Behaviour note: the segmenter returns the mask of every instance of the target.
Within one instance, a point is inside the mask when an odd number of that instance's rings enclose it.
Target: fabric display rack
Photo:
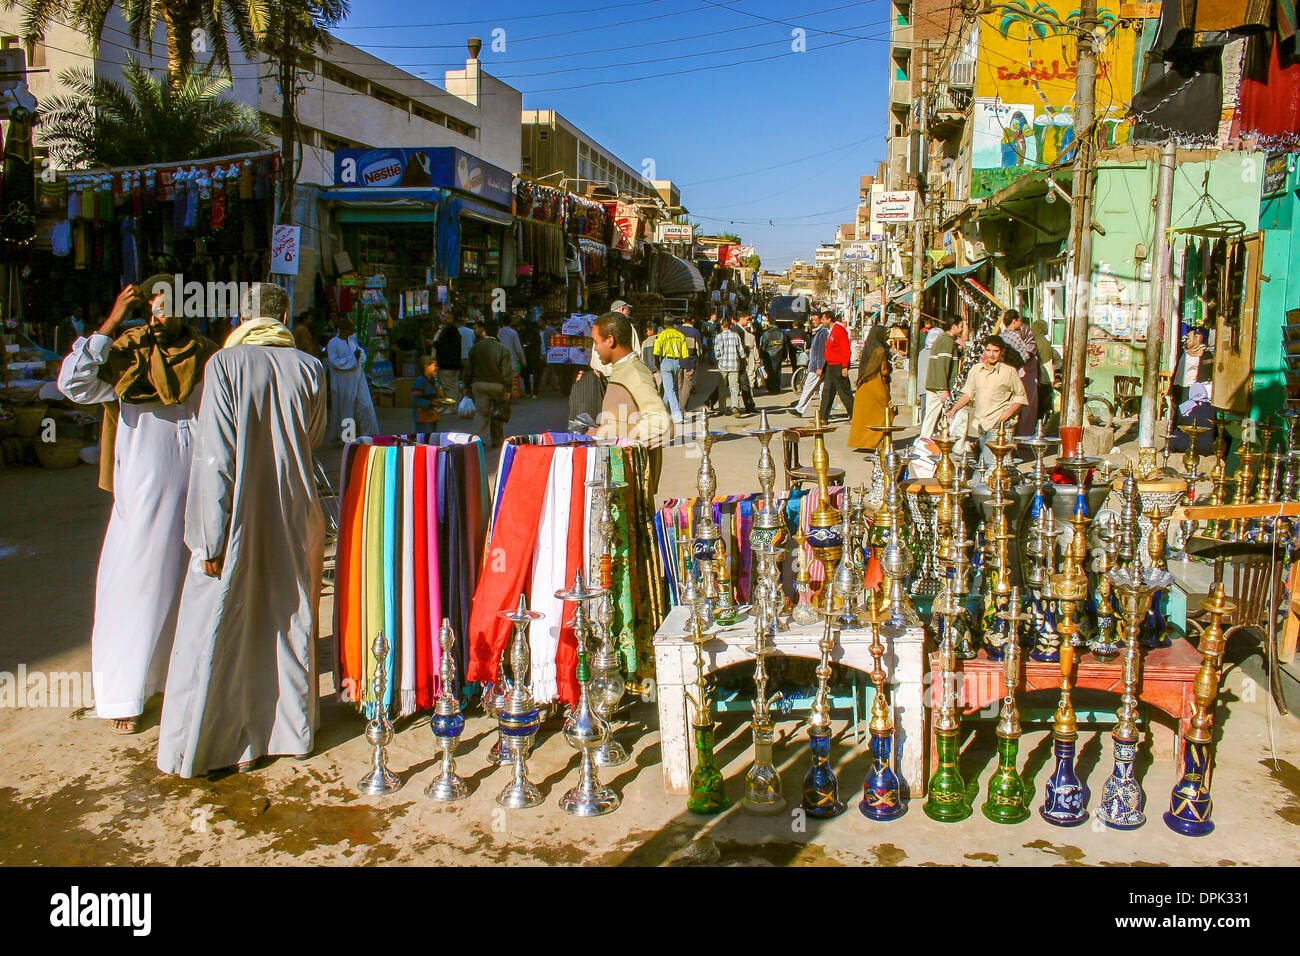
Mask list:
[[[390,645],[386,663],[388,694],[384,708],[403,716],[432,707],[439,692],[440,649],[437,638],[442,618],[449,619],[458,636],[466,634],[487,528],[488,506],[487,471],[481,439],[451,432],[364,438],[346,445],[343,455],[334,614],[336,685],[343,700],[357,704],[373,717],[375,661],[371,641],[382,630]],[[461,674],[467,654],[463,638],[453,649]]]
[[[521,593],[527,595],[530,609],[543,615],[531,628],[531,691],[539,705],[559,701],[576,705],[578,693],[576,644],[569,624],[574,607],[553,597],[556,591],[570,587],[578,570],[587,573],[592,566],[592,488],[601,458],[608,461],[610,481],[627,485],[612,494],[615,613],[613,627],[624,670],[630,679],[645,677],[652,660],[650,641],[666,610],[654,566],[653,501],[649,491],[646,448],[597,444],[588,436],[565,433],[508,437],[502,449],[483,567],[474,595],[468,629],[469,653],[466,681],[495,682],[500,654],[510,634],[510,623],[499,614],[514,608]]]

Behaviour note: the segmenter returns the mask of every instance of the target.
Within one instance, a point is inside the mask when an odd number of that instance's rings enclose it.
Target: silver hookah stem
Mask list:
[[[367,795],[386,795],[400,790],[403,785],[402,779],[388,769],[386,748],[393,740],[393,729],[388,717],[385,699],[387,687],[387,656],[389,645],[381,629],[372,645],[372,650],[376,659],[376,666],[373,687],[375,699],[375,715],[366,727],[366,737],[372,748],[372,769],[358,782],[358,790]]]
[[[470,795],[468,785],[455,771],[454,752],[465,725],[456,691],[456,670],[452,650],[455,638],[448,618],[444,618],[439,633],[439,644],[441,649],[440,672],[440,691],[430,723],[432,731],[441,749],[441,765],[439,774],[424,791],[427,797],[439,802],[452,802]]]
[[[587,660],[590,649],[591,634],[585,604],[600,597],[602,589],[585,587],[580,570],[570,590],[556,592],[557,598],[575,603],[575,611],[572,623],[580,657],[578,674],[580,693],[578,703],[564,722],[563,733],[568,744],[580,753],[579,779],[577,784],[562,796],[559,807],[568,814],[581,817],[599,816],[613,811],[621,804],[621,797],[611,788],[601,784],[597,775],[594,751],[609,739],[610,725],[592,709],[590,701],[591,674]]]

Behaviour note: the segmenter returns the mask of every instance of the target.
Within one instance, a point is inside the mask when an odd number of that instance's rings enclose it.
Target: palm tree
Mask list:
[[[158,22],[165,25],[169,76],[182,78],[196,65],[196,54],[210,52],[217,67],[230,68],[229,34],[233,33],[244,51],[251,56],[256,50],[260,39],[266,33],[272,0],[120,0],[120,12],[126,21],[132,45],[152,55],[152,37]],[[24,9],[23,28],[25,39],[38,39],[51,23],[69,25],[90,37],[92,52],[97,55],[108,15],[118,0],[2,0],[6,12],[19,5]],[[294,6],[311,6],[300,2]]]
[[[91,70],[69,70],[59,76],[71,93],[48,100],[41,116],[41,142],[48,147],[55,164],[67,168],[87,168],[195,160],[255,151],[269,147],[269,137],[258,112],[223,95],[231,86],[229,75],[192,71],[182,75],[157,77],[129,56],[122,83],[95,77]]]

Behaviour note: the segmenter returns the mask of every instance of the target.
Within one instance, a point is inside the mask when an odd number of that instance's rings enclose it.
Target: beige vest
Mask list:
[[[624,388],[636,404],[635,410],[620,406],[612,409],[608,400],[603,411],[612,413],[614,420],[601,423],[600,435],[611,437],[626,437],[646,444],[664,444],[673,436],[673,425],[667,408],[659,393],[653,375],[640,359],[634,355],[614,367],[609,377],[609,383]]]

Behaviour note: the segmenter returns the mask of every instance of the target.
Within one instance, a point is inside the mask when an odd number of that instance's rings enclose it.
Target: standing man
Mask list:
[[[289,305],[286,291],[270,283],[254,283],[245,294],[240,309],[244,318],[209,364],[190,482],[184,540],[192,554],[184,587],[160,725],[158,768],[187,778],[234,765],[241,771],[252,770],[265,755],[310,755],[318,721],[317,624],[325,540],[324,520],[314,477],[313,447],[320,443],[327,425],[322,363],[293,348],[292,333],[283,325]]]
[[[93,688],[97,716],[116,734],[137,733],[146,700],[164,687],[187,558],[184,539],[184,519],[190,468],[206,363],[218,347],[166,312],[173,278],[156,274],[139,287],[128,285],[118,296],[106,321],[87,337],[77,337],[59,372],[58,389],[75,403],[105,405],[101,433],[100,487],[113,493],[113,505],[99,560],[91,641]],[[148,309],[148,324],[117,336],[122,322],[139,306]],[[149,297],[154,288],[166,289],[169,293]]]
[[[449,309],[442,312],[442,325],[434,340],[435,355],[438,365],[438,381],[445,395],[453,397],[459,394],[459,379],[462,366],[462,340],[455,320]]]
[[[673,437],[673,427],[668,411],[656,388],[652,375],[632,349],[632,323],[620,312],[608,312],[599,317],[592,329],[594,350],[611,369],[601,410],[601,421],[594,433],[602,438],[624,438],[649,447],[650,490],[652,495],[657,491],[662,465],[662,446]]]
[[[498,338],[501,343],[509,352],[514,365],[515,374],[522,376],[527,361],[519,334],[512,326],[512,319],[509,313],[503,313],[498,328]],[[508,384],[513,385],[513,375]]]
[[[498,339],[496,324],[490,320],[481,324],[484,334],[471,349],[468,361],[461,373],[461,382],[466,388],[475,404],[473,429],[479,436],[488,450],[500,445],[504,439],[504,422],[509,418],[509,408],[514,370],[512,355]]]
[[[522,318],[521,327],[518,333],[526,361],[522,374],[524,395],[537,399],[540,395],[540,380],[543,369],[543,348],[541,332],[536,321],[530,318]]]
[[[940,334],[931,344],[926,376],[922,382],[926,392],[925,413],[920,433],[921,438],[932,438],[936,431],[940,420],[959,385],[958,379],[961,361],[960,345],[964,338],[964,320],[959,319],[955,322],[942,318],[937,321]],[[959,456],[965,449],[966,440],[964,434],[959,428],[952,432],[962,450],[954,446],[954,452]]]
[[[825,347],[825,366],[823,372],[824,383],[820,405],[821,419],[824,423],[829,421],[835,397],[838,393],[850,419],[853,412],[853,395],[846,375],[851,361],[851,346],[846,326],[835,316],[827,314],[829,332]]]
[[[741,410],[742,400],[741,383],[744,365],[744,350],[741,338],[729,318],[723,318],[721,326],[721,330],[715,338],[714,346],[718,371],[720,375],[719,392],[727,395],[726,404],[737,418],[744,417]]]
[[[985,345],[980,363],[970,370],[960,398],[946,414],[951,421],[968,403],[973,407],[972,422],[979,430],[979,445],[981,460],[989,468],[995,463],[987,446],[996,436],[998,425],[1015,417],[1028,403],[1024,388],[1017,370],[1001,361],[1006,348],[999,337],[993,335]]]
[[[825,347],[830,334],[825,314],[815,310],[812,314],[812,325],[813,333],[809,353],[808,371],[801,396],[795,406],[795,411],[801,416],[806,417],[812,401],[817,398],[822,387],[825,367]]]
[[[767,390],[770,395],[781,394],[782,367],[787,349],[787,340],[784,333],[773,320],[760,336],[760,349],[767,378]]]
[[[356,435],[374,435],[380,430],[364,370],[366,353],[358,344],[353,323],[349,317],[342,317],[339,322],[337,334],[327,345],[327,358],[330,368],[330,410],[328,435],[331,442],[341,441],[345,422],[353,422]]]
[[[739,333],[744,351],[744,360],[740,380],[740,385],[746,413],[754,415],[758,411],[753,398],[753,388],[756,383],[758,370],[761,366],[757,344],[757,339],[751,328],[752,319],[749,314],[739,316],[733,326],[733,330]]]
[[[680,329],[687,341],[687,357],[681,360],[681,386],[679,396],[680,407],[684,415],[689,412],[689,405],[694,387],[697,368],[703,352],[703,339],[699,331],[695,328],[693,319],[687,314]]]
[[[458,310],[453,313],[456,317],[456,322],[461,339],[461,369],[468,360],[469,353],[478,337],[468,318],[467,313],[462,310]]]
[[[680,373],[681,363],[688,354],[687,338],[683,333],[675,328],[676,319],[668,316],[664,321],[664,329],[655,336],[653,353],[658,365],[664,396],[674,424],[683,424],[683,408],[679,402],[677,381]]]

